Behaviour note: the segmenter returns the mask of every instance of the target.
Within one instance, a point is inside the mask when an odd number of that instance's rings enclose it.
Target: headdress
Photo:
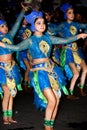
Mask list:
[[[36,18],[38,18],[43,17],[43,13],[41,12],[36,11],[32,11],[29,15],[26,15],[24,16],[26,20],[30,25],[31,23],[31,31],[35,31],[36,30],[35,27],[34,22]]]
[[[0,26],[3,26],[1,25],[6,24],[6,21],[2,20],[0,20]],[[0,36],[1,35],[4,33],[0,32]]]
[[[65,20],[67,18],[66,13],[69,8],[73,8],[71,7],[73,6],[68,3],[63,4],[60,8],[62,12],[63,10],[64,16]]]
[[[0,20],[0,26],[6,23],[4,20]]]

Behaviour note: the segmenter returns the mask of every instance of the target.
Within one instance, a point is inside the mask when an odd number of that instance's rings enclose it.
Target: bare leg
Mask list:
[[[10,95],[9,90],[7,86],[3,86],[2,89],[3,87],[4,96],[2,101],[2,105],[3,117],[4,124],[9,124],[8,119],[8,114],[7,116],[8,108],[9,101]]]
[[[9,115],[8,119],[10,123],[17,123],[17,121],[13,120],[12,115],[13,117],[13,97],[10,95],[8,107],[8,117]]]
[[[29,81],[28,72],[29,74],[30,68],[30,64],[28,60],[24,59],[24,64],[25,62],[26,69],[25,73],[24,78],[25,81]]]
[[[13,97],[10,95],[9,101],[8,110],[12,110],[13,106]]]
[[[56,97],[52,89],[50,88],[48,88],[44,90],[44,95],[46,98],[48,102],[45,113],[45,120],[49,121],[49,123],[52,118],[53,114],[53,113],[55,109],[57,101]],[[52,130],[50,126],[45,125],[45,130]],[[56,114],[55,113],[55,115],[56,115]],[[55,118],[55,117],[54,116],[54,118]]]
[[[87,74],[87,66],[84,60],[82,60],[81,64],[82,72],[80,84],[81,88],[80,86],[80,91],[82,96],[86,96],[86,94],[83,90],[85,82],[85,81]]]
[[[28,89],[29,82],[29,78],[28,74],[30,70],[30,64],[28,60],[25,59],[23,60],[26,67],[26,70],[24,75],[24,79],[23,86],[24,90],[28,92],[29,88]]]
[[[58,96],[57,92],[54,91],[55,97],[56,95],[56,101],[57,99],[56,105],[51,118],[52,121],[56,121],[55,120],[57,113],[60,100],[59,96]],[[53,130],[53,127],[50,129]]]
[[[79,76],[79,73],[74,63],[69,63],[69,65],[73,73],[73,77],[72,77],[69,90],[70,90],[70,94],[72,94],[67,97],[71,99],[78,99],[76,98],[78,97],[75,98],[75,96],[73,94],[74,89],[75,85],[76,82]]]

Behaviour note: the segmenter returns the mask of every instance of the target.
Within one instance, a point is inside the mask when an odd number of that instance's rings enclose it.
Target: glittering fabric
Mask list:
[[[47,88],[49,87],[55,89],[59,97],[61,96],[61,92],[60,91],[66,84],[66,79],[61,68],[56,65],[49,60],[49,62],[46,62],[40,63],[36,65],[32,66],[31,71],[29,73],[31,86],[34,88],[34,93],[35,99],[34,97],[34,102],[38,108],[44,109],[46,107],[47,103],[47,102],[42,92]],[[6,47],[10,49],[15,51],[19,51],[23,50],[28,49],[30,56],[31,54],[32,59],[49,58],[51,53],[52,45],[53,44],[69,44],[67,43],[72,42],[76,40],[77,40],[77,36],[71,37],[67,39],[51,36],[50,37],[47,33],[41,36],[36,36],[34,35],[28,38],[15,46],[6,44]],[[63,90],[65,90],[64,88]],[[54,87],[55,85],[55,88]]]

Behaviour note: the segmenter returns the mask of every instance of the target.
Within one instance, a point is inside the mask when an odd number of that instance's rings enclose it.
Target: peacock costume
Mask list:
[[[73,77],[73,75],[72,71],[69,66],[69,63],[75,63],[79,72],[81,70],[80,63],[81,65],[81,60],[84,59],[84,55],[81,50],[79,47],[78,49],[77,42],[72,42],[68,44],[63,46],[62,53],[61,51],[60,58],[60,64],[65,71],[66,75],[69,80]],[[75,22],[72,21],[72,22],[65,21],[58,25],[59,26],[54,29],[61,37],[66,38],[77,35],[79,30],[82,29],[86,30],[84,31],[87,32],[87,24]],[[66,12],[69,8],[72,8],[72,5],[66,3],[62,5],[61,8],[61,9],[64,13],[64,18],[67,19]],[[50,27],[49,30],[51,31]]]
[[[65,69],[66,75],[68,78],[69,79],[71,79],[73,75],[72,71],[71,70],[68,65],[70,63],[75,63],[78,70],[79,72],[81,69],[81,65],[80,67],[82,59],[84,59],[84,55],[81,50],[79,47],[78,49],[77,42],[72,42],[74,43],[70,43],[63,47],[60,58],[60,62],[61,66]],[[87,32],[87,24],[75,22],[72,21],[72,22],[65,21],[67,22],[63,22],[60,26],[59,24],[59,29],[62,35],[62,37],[67,38],[71,36],[77,35],[79,30],[82,29],[86,30],[84,31]],[[69,8],[72,8],[72,5],[68,4],[65,4],[61,6],[61,9],[64,13],[64,18],[67,19],[66,12]]]
[[[48,33],[46,33],[41,36],[37,36],[35,35],[31,36],[25,40],[18,44],[14,46],[15,45],[8,45],[6,42],[5,46],[10,50],[16,51],[20,51],[28,49],[29,53],[31,56],[32,62],[33,63],[33,60],[36,59],[40,60],[42,59],[46,59],[46,61],[42,62],[36,64],[32,64],[32,68],[31,69],[29,73],[31,85],[33,87],[34,93],[34,103],[35,103],[37,108],[43,110],[41,109],[45,109],[47,105],[47,100],[43,94],[43,90],[49,87],[53,89],[57,92],[59,97],[61,97],[61,88],[65,87],[66,83],[66,79],[64,75],[63,74],[62,70],[49,59],[51,53],[52,45],[56,43],[57,44],[69,44],[67,43],[72,42],[76,40],[77,40],[77,36],[71,37],[67,39],[65,39],[53,36],[48,35]],[[34,32],[35,31],[34,20],[37,18],[42,17],[42,13],[40,12],[38,12],[32,11],[31,14],[30,13],[28,17],[31,24],[32,25],[31,28]]]
[[[25,59],[29,61],[29,57],[28,50],[26,50],[18,52],[16,56],[18,57],[16,57],[19,64],[21,68],[24,68],[22,69],[26,70],[26,67],[23,60]],[[22,26],[18,32],[16,37],[18,42],[20,42],[25,39],[23,39],[23,35],[24,33],[27,37],[31,36],[30,26],[28,25],[22,25]]]
[[[18,87],[18,90],[22,90],[21,86],[21,82],[22,78],[20,72],[20,70],[18,66],[13,59],[11,62],[6,62],[8,63],[4,62],[0,62],[0,94],[2,94],[3,90],[2,91],[2,86],[5,85],[9,87],[9,90],[13,98],[14,96],[15,98],[17,91],[17,89]],[[10,31],[5,35],[1,32],[0,33],[0,41],[1,41],[7,44],[12,45],[14,44],[13,39],[17,31],[20,26],[20,24],[24,14],[24,12],[22,11],[16,21],[14,25]],[[9,49],[0,47],[0,56],[2,56],[8,54],[12,54],[15,52],[10,50]],[[4,26],[2,25],[6,24],[6,22],[2,20],[0,20],[0,26]],[[17,86],[17,87],[16,89],[16,84]]]
[[[60,58],[60,62],[61,66],[65,69],[66,75],[68,78],[69,79],[71,79],[73,75],[71,70],[68,65],[70,63],[75,63],[77,67],[77,68],[80,72],[81,67],[80,69],[81,60],[84,59],[84,56],[81,50],[81,49],[78,48],[77,43],[78,42],[72,42],[74,43],[70,43],[64,46],[63,47]],[[87,24],[83,25],[85,24],[80,24],[76,22],[70,22],[72,23],[66,22],[62,23],[59,27],[61,28],[61,33],[64,38],[69,38],[67,37],[73,36],[78,34],[78,30],[81,28],[87,28]]]

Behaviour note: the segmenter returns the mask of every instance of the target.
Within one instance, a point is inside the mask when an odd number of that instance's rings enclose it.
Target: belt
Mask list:
[[[50,60],[48,61],[43,63],[35,64],[37,65],[32,65],[32,68],[29,70],[31,71],[44,70],[48,72],[51,72],[52,71],[54,67],[54,63]]]
[[[0,62],[0,68],[3,68],[5,70],[11,70],[15,63],[15,61],[10,61],[12,62],[3,63],[5,62]]]

